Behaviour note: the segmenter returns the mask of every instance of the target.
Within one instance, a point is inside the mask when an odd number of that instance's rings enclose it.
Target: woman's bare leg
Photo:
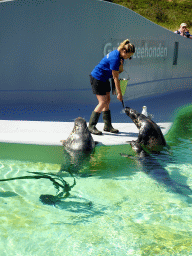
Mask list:
[[[96,95],[96,96],[98,100],[98,104],[94,110],[96,112],[100,113],[104,110],[103,109],[107,108],[107,104],[108,106],[107,101],[107,95]]]

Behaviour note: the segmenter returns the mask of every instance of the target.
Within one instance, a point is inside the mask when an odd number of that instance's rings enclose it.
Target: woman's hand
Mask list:
[[[118,93],[117,95],[117,99],[122,102],[123,98],[121,93]]]
[[[116,89],[116,91],[117,99],[121,101],[123,100],[121,91],[120,86],[119,75],[119,71],[112,70],[112,73]]]
[[[123,93],[117,93],[115,89],[112,93],[113,95],[117,95],[117,99],[121,101],[121,103],[123,99],[122,94]]]

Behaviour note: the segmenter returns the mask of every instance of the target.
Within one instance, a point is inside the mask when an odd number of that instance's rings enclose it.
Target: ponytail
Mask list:
[[[135,53],[135,46],[134,45],[130,43],[129,39],[127,39],[123,41],[119,46],[117,50],[119,51],[123,49],[127,50],[127,52]]]
[[[129,44],[129,39],[127,39],[122,42],[121,43],[118,48],[118,52],[119,51],[125,48],[126,47],[124,46]]]

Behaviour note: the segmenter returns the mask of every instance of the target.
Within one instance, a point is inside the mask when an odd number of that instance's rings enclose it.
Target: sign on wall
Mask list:
[[[141,64],[141,60],[144,61],[157,61],[165,60],[168,56],[168,49],[166,43],[166,41],[160,40],[143,40],[145,39],[135,40],[134,39],[129,41],[135,45],[135,54],[133,55],[133,59],[135,59],[134,64],[134,65]],[[113,39],[110,40],[104,44],[103,53],[104,56],[108,54],[110,52],[118,48],[118,47],[123,40]]]

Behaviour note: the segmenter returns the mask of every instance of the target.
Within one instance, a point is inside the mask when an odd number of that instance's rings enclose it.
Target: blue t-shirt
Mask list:
[[[112,70],[119,71],[120,62],[121,58],[120,57],[120,53],[118,50],[114,50],[106,55],[100,62],[93,70],[91,73],[92,76],[98,80],[105,82],[110,78],[112,77]]]

